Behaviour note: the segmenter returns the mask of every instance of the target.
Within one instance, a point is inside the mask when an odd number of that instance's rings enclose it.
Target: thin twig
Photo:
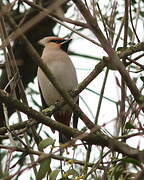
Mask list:
[[[120,60],[118,56],[114,50],[111,46],[111,44],[107,41],[100,28],[96,20],[87,10],[85,6],[81,0],[77,1],[78,0],[73,0],[73,1],[76,5],[87,22],[90,27],[90,29],[95,35],[97,37],[106,53],[109,55],[110,59],[110,61],[119,72],[125,81],[127,85],[134,97],[136,101],[140,106],[143,111],[144,111],[144,107],[142,106],[143,102],[141,100],[141,95],[139,91],[139,90],[134,82],[131,78],[129,74],[126,70],[124,66]]]

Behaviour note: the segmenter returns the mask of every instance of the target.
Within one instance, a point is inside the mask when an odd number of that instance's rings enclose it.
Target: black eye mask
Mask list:
[[[61,49],[66,52],[68,51],[68,47],[70,42],[71,42],[72,39],[64,40],[66,39],[60,39],[56,40],[52,40],[49,42],[59,43],[57,44],[62,43],[61,45]]]
[[[62,39],[58,40],[52,40],[49,42],[60,43],[61,43],[65,41],[66,40],[60,40]]]

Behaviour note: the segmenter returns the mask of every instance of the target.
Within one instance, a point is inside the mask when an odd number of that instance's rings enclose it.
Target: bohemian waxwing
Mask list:
[[[67,50],[70,39],[68,40],[61,38],[55,37],[51,36],[53,37],[46,37],[39,41],[40,44],[44,46],[44,49],[42,55],[42,59],[44,62],[49,68],[53,74],[56,79],[64,90],[67,91],[73,90],[78,84],[76,73],[76,71],[72,62],[67,53]],[[43,108],[49,107],[49,106],[53,104],[57,101],[61,102],[63,99],[53,85],[48,79],[40,68],[38,68],[38,74],[37,72],[39,86],[42,102]],[[65,105],[58,111],[54,113],[54,116],[55,120],[69,126],[72,115],[72,111],[70,107],[67,105]],[[70,140],[70,136],[61,132],[59,132],[59,142],[61,143],[65,143]],[[76,115],[74,115],[73,118],[73,127],[77,129],[77,124],[78,120]],[[73,100],[78,103],[78,97],[77,97]]]

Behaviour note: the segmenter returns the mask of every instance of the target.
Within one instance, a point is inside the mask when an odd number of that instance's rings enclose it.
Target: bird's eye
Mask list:
[[[53,42],[57,43],[57,40],[52,40],[49,42]]]

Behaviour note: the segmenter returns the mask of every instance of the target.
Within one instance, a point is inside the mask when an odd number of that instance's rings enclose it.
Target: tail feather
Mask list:
[[[73,128],[77,129],[78,121],[79,116],[77,115],[79,114],[75,113],[73,115]],[[78,106],[79,104],[79,99],[78,97],[76,104],[77,103]]]
[[[68,111],[59,111],[55,113],[54,116],[55,120],[64,124],[65,125],[69,126],[70,125],[71,115],[72,117],[72,112]],[[71,141],[71,136],[62,132],[61,130],[59,133],[59,143],[63,144],[69,141],[70,139]]]

